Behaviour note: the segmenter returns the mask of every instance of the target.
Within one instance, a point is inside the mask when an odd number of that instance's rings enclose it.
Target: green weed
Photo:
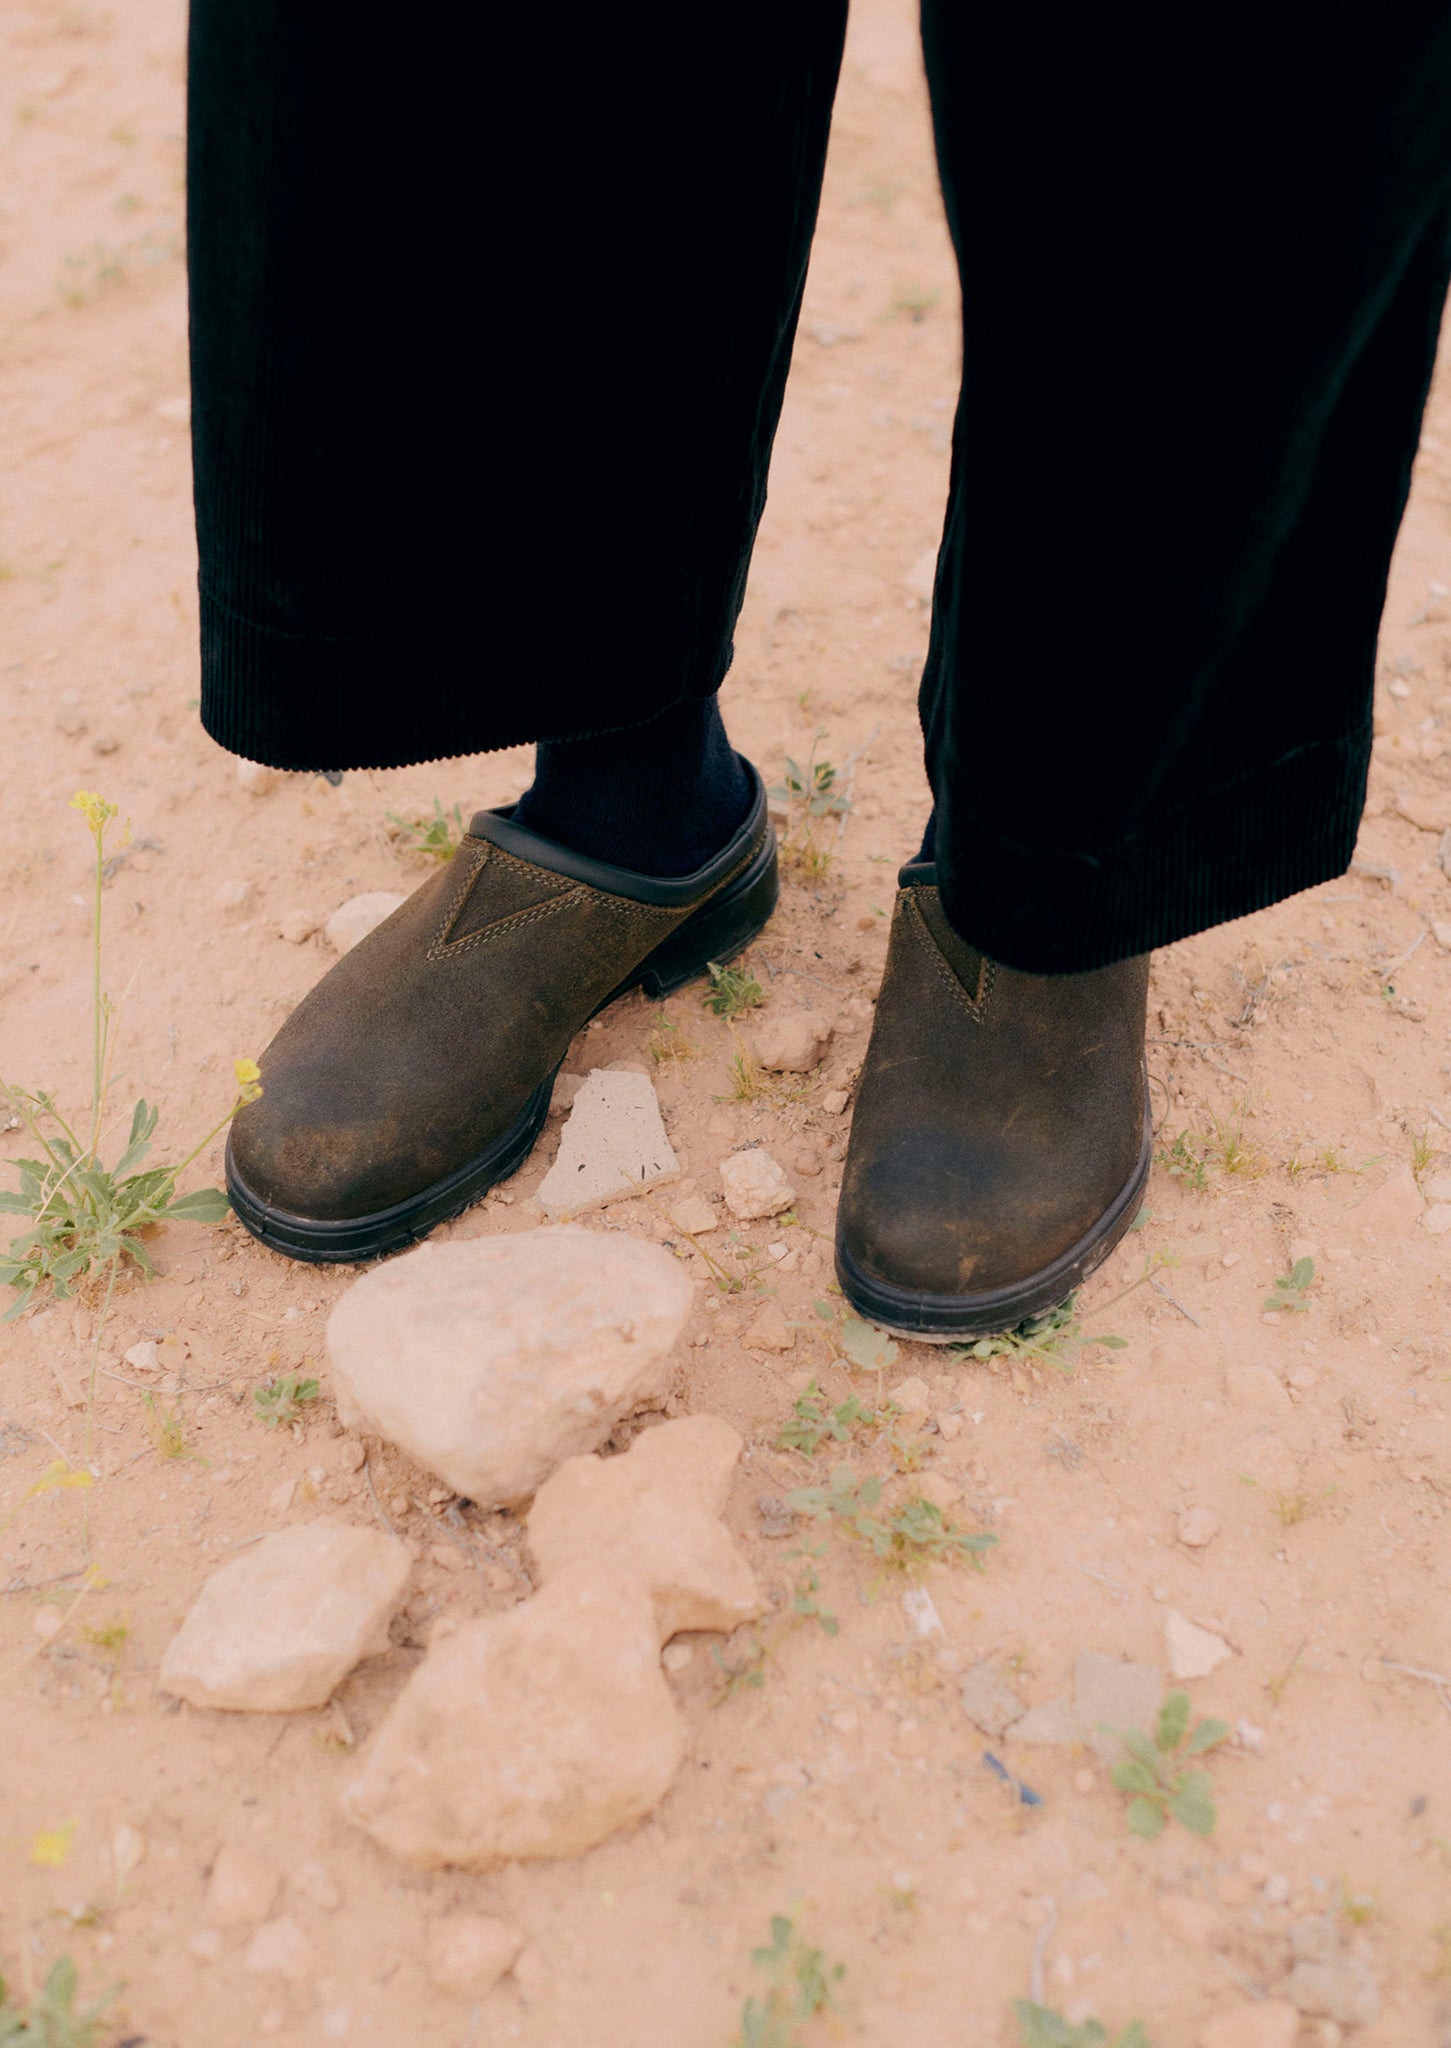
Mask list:
[[[10,1161],[20,1175],[19,1191],[0,1191],[0,1212],[23,1217],[28,1226],[0,1259],[0,1281],[18,1290],[4,1320],[14,1320],[44,1283],[61,1299],[73,1294],[74,1283],[98,1270],[108,1270],[112,1281],[128,1259],[150,1278],[155,1272],[142,1240],[143,1233],[164,1220],[219,1224],[229,1212],[225,1194],[214,1188],[178,1195],[177,1180],[244,1104],[261,1095],[257,1067],[249,1059],[234,1062],[238,1093],[231,1107],[178,1165],[139,1170],[150,1149],[159,1113],[142,1099],[134,1105],[127,1145],[108,1169],[100,1158],[115,1008],[101,987],[102,911],[106,832],[118,810],[93,793],[80,791],[71,802],[82,814],[93,839],[92,1046],[93,1056],[92,1101],[89,1135],[83,1140],[61,1114],[51,1093],[21,1090],[0,1078],[0,1089],[43,1156]]]
[[[647,1049],[653,1062],[660,1065],[669,1060],[682,1061],[695,1056],[697,1048],[685,1035],[678,1021],[663,1009],[657,1015]]]
[[[1027,1318],[1013,1330],[979,1339],[970,1344],[950,1347],[961,1356],[985,1360],[1001,1357],[1015,1362],[1048,1364],[1067,1374],[1072,1374],[1074,1354],[1083,1346],[1098,1345],[1110,1350],[1126,1348],[1128,1340],[1110,1333],[1086,1335],[1077,1316],[1074,1296],[1062,1304],[1037,1316]]]
[[[296,1372],[290,1372],[273,1378],[253,1391],[254,1410],[257,1416],[270,1430],[290,1425],[301,1418],[304,1406],[319,1399],[320,1387],[316,1378],[304,1376]]]
[[[832,865],[832,851],[818,842],[815,829],[830,816],[844,816],[852,807],[852,799],[838,784],[838,771],[831,763],[817,758],[816,748],[825,735],[824,729],[817,729],[807,760],[802,764],[787,755],[782,783],[772,786],[768,793],[773,800],[786,806],[787,818],[779,852],[784,867],[810,886],[824,880]]]
[[[752,1962],[772,1980],[764,1997],[748,1997],[743,2008],[741,2026],[732,2048],[804,2048],[799,2026],[834,2005],[832,1988],[845,1974],[844,1964],[827,1965],[824,1950],[810,1946],[797,1931],[794,1921],[786,1915],[774,1915],[770,1922],[770,1943],[752,1950]]]
[[[1055,2010],[1024,2000],[1015,2000],[1013,2008],[1019,2024],[1021,2048],[1110,2048],[1108,2032],[1098,2019],[1090,2019],[1073,2026]],[[1143,2023],[1137,2020],[1130,2023],[1113,2041],[1111,2048],[1152,2048]]]
[[[95,2048],[111,1993],[82,2009],[77,2009],[78,1974],[69,1956],[59,1959],[49,1970],[43,1988],[22,2006],[14,2003],[5,1982],[0,1979],[0,2048]]]
[[[896,1419],[897,1411],[892,1403],[882,1410],[867,1409],[855,1395],[831,1409],[824,1407],[825,1397],[814,1379],[794,1401],[791,1415],[781,1427],[776,1442],[777,1450],[795,1450],[811,1458],[825,1441],[847,1443],[861,1429],[881,1430]]]
[[[164,1411],[150,1390],[142,1392],[142,1401],[147,1413],[147,1422],[156,1450],[164,1459],[177,1459],[187,1454],[184,1421],[179,1405]]]
[[[711,986],[702,998],[704,1005],[720,1018],[729,1021],[764,1002],[762,987],[747,969],[710,962],[707,969]]]
[[[1247,1141],[1244,1135],[1245,1106],[1237,1102],[1233,1119],[1212,1116],[1208,1130],[1186,1128],[1167,1146],[1161,1148],[1157,1156],[1172,1177],[1179,1178],[1186,1186],[1201,1192],[1208,1189],[1210,1168],[1227,1175],[1259,1178],[1272,1164],[1267,1155]]]
[[[1129,1831],[1145,1839],[1156,1839],[1172,1816],[1193,1833],[1206,1837],[1213,1832],[1217,1816],[1213,1780],[1207,1772],[1182,1768],[1186,1759],[1203,1755],[1228,1739],[1232,1731],[1226,1722],[1205,1718],[1190,1729],[1191,1706],[1188,1694],[1175,1690],[1163,1701],[1152,1737],[1139,1730],[1105,1730],[1118,1736],[1129,1755],[1111,1770],[1115,1788],[1129,1795],[1128,1822]]]
[[[386,816],[397,829],[395,836],[402,851],[444,863],[452,858],[465,834],[460,807],[457,801],[450,812],[445,812],[439,798],[435,795],[432,814],[405,818],[390,812]]]
[[[1433,1168],[1440,1156],[1439,1148],[1433,1143],[1427,1130],[1413,1136],[1412,1145],[1412,1172],[1418,1180]]]
[[[1305,1312],[1309,1306],[1309,1293],[1315,1278],[1315,1267],[1313,1259],[1304,1256],[1293,1264],[1290,1273],[1274,1283],[1273,1291],[1264,1301],[1264,1310],[1272,1312]]]
[[[871,1476],[858,1483],[851,1466],[843,1464],[834,1468],[826,1485],[793,1490],[786,1498],[793,1509],[833,1528],[868,1548],[887,1573],[912,1571],[940,1561],[966,1562],[982,1570],[982,1553],[997,1543],[994,1534],[962,1530],[947,1520],[939,1506],[919,1496],[910,1497],[884,1518],[877,1513],[883,1482]]]

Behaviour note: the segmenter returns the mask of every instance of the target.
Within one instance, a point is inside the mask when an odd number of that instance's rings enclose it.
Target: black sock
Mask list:
[[[690,875],[724,849],[744,821],[752,801],[753,782],[745,764],[730,746],[715,697],[688,699],[646,725],[589,739],[538,744],[534,782],[517,803],[515,821],[579,853],[636,872],[665,878]]]
[[[936,831],[936,812],[935,804],[930,812],[925,828],[921,848],[915,857],[917,863],[933,863],[936,857],[935,841]]]

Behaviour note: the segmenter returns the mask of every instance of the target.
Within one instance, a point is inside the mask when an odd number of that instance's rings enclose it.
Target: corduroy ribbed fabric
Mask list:
[[[189,229],[204,722],[225,747],[286,768],[373,766],[623,730],[718,688],[727,671],[804,282],[843,30],[842,0],[614,14],[564,4],[411,30],[377,7],[193,0]],[[963,288],[964,367],[922,709],[942,904],[970,945],[1029,973],[1088,970],[1238,916],[1344,869],[1363,802],[1376,636],[1451,267],[1451,14],[1433,0],[1359,6],[1237,0],[1165,35],[1163,13],[1144,4],[992,10],[924,0],[924,44],[942,180]]]

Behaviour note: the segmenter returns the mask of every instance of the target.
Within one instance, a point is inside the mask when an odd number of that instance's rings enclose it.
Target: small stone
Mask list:
[[[1299,2013],[1293,2005],[1280,1998],[1241,2004],[1216,2015],[1204,2024],[1198,2036],[1198,2048],[1296,2048],[1299,2032]]]
[[[33,1632],[43,1641],[49,1641],[59,1633],[64,1624],[64,1616],[52,1608],[44,1607],[37,1610],[33,1616],[31,1624]]]
[[[922,1637],[946,1636],[940,1615],[929,1591],[924,1587],[912,1587],[905,1590],[901,1597],[903,1609],[915,1635]]]
[[[1228,1364],[1225,1371],[1225,1394],[1231,1406],[1243,1410],[1256,1410],[1264,1412],[1282,1412],[1290,1407],[1288,1394],[1278,1375],[1269,1367],[1257,1361],[1235,1360]]]
[[[240,759],[235,762],[234,773],[237,784],[250,795],[259,797],[266,794],[275,784],[276,772],[266,765]]]
[[[244,1958],[246,1968],[256,1973],[280,1976],[288,1981],[301,1983],[313,1974],[314,1962],[312,1946],[302,1928],[287,1915],[260,1925],[253,1937]]]
[[[455,1912],[432,1922],[427,1931],[426,1957],[429,1976],[435,1988],[449,1995],[473,1999],[483,1998],[511,1968],[523,1947],[523,1935],[498,1918]]]
[[[239,877],[229,877],[220,884],[213,894],[213,902],[216,908],[226,913],[235,913],[246,909],[255,895],[255,886],[250,880]]]
[[[1323,1961],[1298,1961],[1280,1988],[1301,2014],[1325,2017],[1344,2026],[1373,2025],[1379,2016],[1380,1998],[1373,1974],[1362,1960],[1347,1953]]]
[[[430,1547],[428,1555],[434,1564],[449,1572],[458,1572],[466,1569],[467,1561],[458,1549],[451,1545],[437,1544]]]
[[[818,1178],[822,1171],[822,1160],[820,1154],[810,1147],[801,1147],[792,1155],[792,1164],[794,1171],[807,1178]]]
[[[814,1012],[801,1011],[768,1016],[758,1028],[755,1039],[755,1052],[758,1063],[769,1071],[797,1073],[809,1071],[819,1063],[832,1036],[832,1026],[829,1020]]]
[[[622,1233],[558,1226],[418,1248],[373,1269],[351,1286],[331,1313],[327,1339],[345,1426],[365,1426],[403,1449],[485,1511],[527,1499],[565,1458],[596,1450],[628,1414],[663,1406],[673,1386],[670,1353],[689,1315],[694,1289],[682,1263],[665,1249]]]
[[[904,1378],[888,1389],[888,1399],[905,1416],[917,1417],[924,1416],[930,1411],[933,1396],[930,1389],[920,1377],[914,1375]]]
[[[672,1674],[680,1674],[694,1661],[694,1650],[692,1645],[681,1642],[671,1642],[663,1649],[661,1659],[663,1668]]]
[[[684,1753],[685,1731],[660,1667],[658,1627],[650,1595],[639,1581],[617,1570],[593,1564],[574,1568],[504,1614],[464,1624],[429,1653],[396,1700],[369,1746],[361,1771],[344,1794],[344,1811],[392,1852],[417,1865],[483,1868],[505,1859],[577,1856],[652,1810],[670,1786]]]
[[[1431,922],[1431,931],[1436,944],[1443,950],[1451,952],[1451,920],[1436,919]]]
[[[1023,1702],[1000,1676],[991,1660],[982,1660],[964,1673],[959,1684],[961,1702],[968,1719],[990,1738],[1001,1738],[1012,1725],[1020,1723],[1024,1716]]]
[[[780,1165],[763,1147],[753,1147],[727,1156],[720,1164],[720,1173],[727,1205],[739,1220],[753,1220],[777,1214],[791,1207],[795,1199],[795,1192]]]
[[[643,1191],[677,1175],[680,1165],[666,1135],[655,1090],[648,1075],[629,1071],[596,1069],[587,1076],[571,1106],[554,1163],[537,1190],[537,1199],[550,1218],[572,1216],[628,1193]]]
[[[1347,1221],[1363,1235],[1379,1242],[1392,1242],[1401,1237],[1414,1225],[1424,1209],[1424,1201],[1410,1165],[1400,1164],[1392,1167],[1380,1187],[1347,1211]]]
[[[299,909],[286,913],[279,924],[279,934],[285,942],[295,945],[301,945],[314,935],[318,928],[318,920],[312,913]]]
[[[337,1453],[337,1465],[340,1471],[349,1474],[360,1472],[366,1461],[366,1453],[362,1444],[354,1439],[343,1441]]]
[[[1041,1746],[1077,1746],[1082,1739],[1078,1718],[1071,1699],[1065,1694],[1031,1708],[1004,1731],[1010,1741]]]
[[[322,1910],[331,1912],[339,1910],[343,1903],[342,1893],[326,1866],[316,1859],[310,1859],[297,1866],[290,1874],[288,1881],[290,1889],[310,1904]]]
[[[379,926],[407,900],[403,893],[390,891],[363,892],[349,899],[336,909],[328,919],[324,928],[325,939],[337,954],[344,955]]]
[[[292,1507],[297,1485],[296,1479],[287,1479],[280,1482],[270,1493],[268,1497],[269,1511],[275,1514],[287,1513]]]
[[[1262,1754],[1266,1738],[1264,1729],[1242,1717],[1235,1724],[1236,1739],[1240,1747],[1253,1754]]]
[[[720,1418],[704,1415],[679,1418],[642,1433],[624,1456],[568,1459],[539,1491],[528,1514],[527,1533],[543,1585],[587,1560],[597,1560],[636,1577],[650,1592],[662,1643],[683,1629],[728,1632],[760,1615],[765,1609],[751,1568],[720,1520],[743,1443],[738,1433]]]
[[[88,723],[80,697],[68,693],[60,698],[54,718],[55,728],[65,736],[73,738],[82,736],[87,729]]]
[[[215,1927],[225,1928],[263,1922],[270,1912],[281,1884],[280,1874],[274,1866],[246,1846],[228,1843],[220,1849],[214,1863],[206,1895],[205,1910],[208,1921]]]
[[[120,736],[112,732],[102,732],[92,740],[91,751],[97,756],[108,757],[118,752],[121,744]]]
[[[670,1201],[667,1212],[672,1223],[693,1236],[699,1236],[720,1228],[720,1216],[709,1200],[699,1195]]]
[[[1298,1363],[1290,1368],[1285,1375],[1286,1384],[1295,1391],[1303,1393],[1312,1391],[1318,1385],[1320,1376],[1315,1368],[1305,1363]]]
[[[1166,1650],[1171,1677],[1181,1682],[1207,1676],[1234,1653],[1219,1636],[1194,1624],[1176,1610],[1171,1609],[1166,1617],[1165,1628]]]
[[[1092,1747],[1104,1763],[1118,1763],[1123,1753],[1118,1731],[1131,1728],[1150,1730],[1161,1705],[1163,1686],[1160,1672],[1156,1668],[1085,1650],[1075,1664],[1074,1698],[1080,1739]]]
[[[1188,1508],[1181,1512],[1177,1521],[1177,1535],[1179,1542],[1190,1548],[1201,1548],[1207,1546],[1219,1532],[1220,1524],[1218,1516],[1210,1509],[1201,1506]]]
[[[837,1088],[824,1092],[821,1101],[821,1107],[824,1113],[837,1117],[845,1111],[849,1099],[848,1090]]]
[[[958,1411],[939,1411],[934,1418],[939,1435],[946,1441],[955,1440],[964,1428],[964,1416]]]
[[[211,1575],[160,1661],[160,1688],[197,1706],[260,1712],[287,1712],[322,1706],[356,1663],[388,1647],[388,1626],[406,1591],[411,1561],[404,1544],[378,1530],[317,1521],[273,1533]]]
[[[748,1348],[775,1353],[786,1352],[794,1347],[796,1334],[777,1304],[769,1302],[761,1307],[746,1327],[742,1341]]]
[[[145,1375],[157,1374],[162,1370],[158,1357],[158,1347],[155,1341],[147,1340],[131,1346],[123,1355],[123,1361],[136,1372]]]

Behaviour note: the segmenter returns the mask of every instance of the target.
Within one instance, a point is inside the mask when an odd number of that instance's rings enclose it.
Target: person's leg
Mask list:
[[[661,994],[750,942],[776,902],[775,851],[758,774],[730,750],[713,696],[727,668],[799,311],[844,30],[845,0],[614,14],[580,5],[451,16],[414,35],[380,10],[193,1],[189,183],[194,425],[205,725],[230,750],[288,769],[384,766],[541,741],[537,781],[519,805],[475,817],[457,858],[336,966],[295,1010],[262,1058],[263,1094],[234,1120],[227,1180],[236,1213],[264,1242],[306,1259],[351,1260],[397,1249],[516,1168],[543,1124],[554,1072],[585,1019],[630,986]]]
[[[855,1115],[837,1238],[843,1285],[862,1310],[939,1337],[998,1327],[1053,1304],[1110,1251],[1135,1214],[1149,1156],[1142,1062],[1147,951],[1340,873],[1350,860],[1365,787],[1375,640],[1451,266],[1451,18],[1431,4],[1336,15],[1285,4],[1217,12],[1188,59],[1165,55],[1161,18],[1143,6],[985,12],[924,0],[924,34],[942,179],[964,295],[964,381],[921,707],[935,808],[922,858],[904,871],[888,966]]]

